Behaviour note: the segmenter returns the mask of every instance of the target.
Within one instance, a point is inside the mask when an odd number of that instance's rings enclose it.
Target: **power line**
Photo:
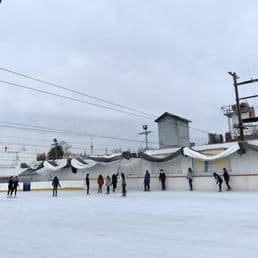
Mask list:
[[[70,89],[66,87],[58,85],[59,84],[54,83],[44,80],[37,78],[33,76],[27,75],[23,73],[18,72],[8,69],[0,67],[0,70],[5,72],[9,73],[22,77],[39,82],[56,88],[64,90],[70,92],[78,94],[82,96],[86,97],[99,101],[115,106],[128,110],[141,114],[145,116],[149,116],[150,117],[155,118],[155,116],[138,110],[110,101],[102,98],[93,96],[80,91]]]
[[[194,127],[190,127],[189,125],[189,128],[193,130],[198,131],[205,134],[209,134],[210,132],[203,129],[196,128]],[[182,126],[182,125],[181,124],[181,126]],[[186,127],[186,126],[185,125],[185,127]]]
[[[150,120],[154,119],[148,116],[138,114],[121,110],[114,108],[86,101],[71,97],[47,91],[34,88],[27,86],[10,82],[4,80],[0,80],[0,83],[6,84],[11,86],[25,89],[42,93],[43,94],[49,95],[53,96],[70,100],[81,103],[99,107],[114,111],[131,115],[147,119],[152,119]]]
[[[10,125],[2,125],[0,124],[0,127],[3,127],[16,129],[27,130],[45,132],[49,132],[61,134],[65,134],[79,136],[84,136],[98,138],[110,139],[115,140],[140,143],[142,142],[139,140],[129,138],[117,137],[112,136],[98,135],[86,133],[82,133],[73,131],[63,130],[60,129],[47,127],[24,124],[25,123],[20,123],[5,121],[0,120],[0,123],[9,124]],[[196,130],[205,134],[209,133],[209,132],[204,130],[191,127],[188,128],[195,130]],[[157,142],[154,142],[150,141],[149,143],[153,144],[157,144]],[[183,125],[182,125],[184,127],[188,127]]]
[[[124,113],[138,117],[139,117],[152,120],[153,118],[142,115],[139,115],[134,113],[116,109],[114,108],[101,105],[78,99],[50,92],[22,85],[10,82],[4,81],[5,80],[0,80],[0,83],[6,84],[12,86],[26,89],[38,92],[45,94],[54,96],[58,97],[63,98],[77,102],[84,103],[82,104],[87,104],[100,107],[103,108],[115,111],[122,113]],[[202,129],[191,127],[189,126],[190,129],[198,131],[206,134],[210,132]]]
[[[8,135],[4,134],[6,135],[1,135],[0,138],[1,138],[0,143],[6,139],[6,138],[17,139],[24,141],[27,141],[22,144],[27,145],[29,145],[26,143],[33,141],[31,140],[39,142],[45,142],[49,140],[38,139],[40,138],[35,138],[21,137],[13,135]],[[73,146],[71,147],[74,148],[74,146],[88,146],[89,144],[89,142],[80,142],[80,143],[73,140],[67,139],[62,139],[62,141],[63,141]],[[110,148],[108,149],[117,148],[117,145],[103,144],[101,144],[106,147]],[[136,146],[134,145],[124,145],[123,143],[123,148],[132,148]],[[96,142],[95,145],[96,147]],[[103,150],[105,149],[104,147]],[[98,143],[97,145],[99,145]]]
[[[14,145],[24,146],[25,144],[25,146],[34,147],[46,147],[50,149],[51,147],[51,146],[44,144],[34,144],[18,142],[2,141],[0,141],[1,144]],[[87,147],[71,147],[71,149],[84,150],[88,150],[91,148]],[[95,148],[95,149],[101,151],[99,150],[105,151],[105,148]],[[27,151],[23,152],[20,153],[25,154],[26,154]],[[6,152],[2,151],[2,153],[9,153],[11,152]],[[28,153],[32,153],[34,152],[30,152]]]
[[[46,142],[46,140],[38,139],[34,138],[34,139],[26,137],[22,137],[11,135],[4,135],[5,137],[2,135],[0,140],[0,144],[7,144],[11,142],[4,138],[7,138],[6,137],[14,139],[22,140],[22,142],[15,142],[16,143],[20,145],[46,147],[50,147],[50,143],[49,145],[44,144],[44,145],[36,143],[34,144],[29,143],[33,140],[39,142]],[[69,140],[65,140],[63,141],[72,146],[70,147],[73,148],[79,148],[88,149],[91,147],[86,147],[90,143],[86,142],[82,143],[83,142],[77,142]],[[118,147],[115,145],[104,144],[105,147],[109,147],[109,149],[116,148]],[[127,145],[126,145],[122,147],[125,148],[130,148],[135,147],[137,146]],[[105,148],[98,148],[98,147],[95,149],[100,150],[105,150]],[[61,140],[60,142],[62,142]]]
[[[140,112],[136,111],[136,112],[148,115],[148,116],[136,114],[134,113],[121,110],[106,106],[86,101],[71,97],[58,94],[43,90],[37,89],[30,87],[10,82],[2,80],[0,80],[0,83],[6,84],[12,86],[34,91],[44,94],[50,95],[58,97],[63,98],[77,102],[84,103],[82,104],[87,104],[103,108],[118,112],[127,114],[143,118],[152,120],[155,116],[142,112]],[[38,79],[28,76],[11,71],[0,67],[0,70],[7,71],[16,74],[26,77],[43,82],[45,82]],[[201,132],[206,134],[211,132],[202,129],[191,127],[189,126],[190,129]],[[68,87],[64,89],[68,91],[69,91]],[[79,94],[81,92],[74,91]],[[46,84],[52,84],[47,82],[46,82]],[[132,109],[126,108],[129,110],[134,110]],[[62,88],[62,85],[58,87]],[[81,93],[82,96],[85,93]],[[70,90],[72,93],[73,91],[74,90]],[[87,94],[84,95],[87,96]],[[118,103],[117,106],[119,106]]]
[[[82,136],[92,137],[97,138],[103,138],[117,140],[124,141],[135,142],[140,143],[141,141],[139,140],[127,138],[110,136],[98,135],[93,134],[76,132],[72,131],[67,131],[53,128],[37,126],[24,124],[22,123],[17,123],[4,121],[0,121],[0,123],[4,123],[7,125],[0,124],[0,127],[12,128],[17,129],[28,130],[46,132],[51,132],[75,135]]]

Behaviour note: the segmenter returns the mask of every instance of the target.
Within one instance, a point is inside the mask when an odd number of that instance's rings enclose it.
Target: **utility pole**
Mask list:
[[[241,115],[240,110],[240,106],[239,97],[238,88],[237,79],[239,79],[239,78],[235,72],[233,73],[234,72],[230,72],[228,73],[232,76],[233,80],[233,84],[235,91],[236,101],[236,105],[238,116],[238,121],[239,135],[240,135],[239,139],[240,141],[244,141],[243,124]]]
[[[144,131],[139,133],[139,135],[145,135],[145,138],[146,150],[148,150],[148,134],[152,133],[152,131],[148,131],[148,126],[147,125],[143,125],[143,129]]]
[[[258,95],[254,95],[245,97],[239,98],[238,86],[244,85],[256,82],[258,82],[258,79],[253,79],[245,81],[239,82],[236,81],[240,78],[235,72],[228,72],[228,74],[232,76],[233,80],[233,84],[235,89],[236,103],[237,110],[238,116],[238,120],[239,136],[240,134],[239,139],[240,141],[244,141],[244,129],[243,122],[240,111],[240,100],[241,100],[258,97]]]

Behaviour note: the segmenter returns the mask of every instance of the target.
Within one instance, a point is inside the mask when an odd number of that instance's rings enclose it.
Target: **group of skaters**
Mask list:
[[[100,174],[97,179],[98,191],[97,191],[100,195],[103,191],[103,187],[105,184],[106,190],[106,194],[110,194],[111,186],[112,188],[112,192],[116,192],[117,188],[119,173],[118,173],[111,175],[111,178],[108,174],[104,180],[104,177]],[[188,168],[187,176],[186,177],[189,183],[189,190],[193,192],[193,184],[194,176],[195,176],[193,171],[192,168]],[[150,191],[150,183],[151,179],[150,172],[146,170],[143,183],[144,183],[144,191]],[[159,175],[159,180],[161,184],[161,190],[165,191],[166,189],[166,175],[163,169],[161,169]],[[226,168],[223,168],[223,177],[227,186],[228,191],[232,190],[232,188],[229,183],[230,179],[230,176]],[[219,192],[223,191],[222,190],[222,185],[223,181],[222,176],[216,173],[212,173],[219,187]],[[57,188],[61,186],[57,177],[54,177],[53,182],[52,180],[53,192],[53,196],[57,196]],[[122,196],[126,196],[126,181],[124,173],[120,173],[121,179],[122,192]],[[86,190],[87,194],[90,194],[90,181],[89,174],[87,174],[85,180],[86,186]]]
[[[219,188],[219,192],[222,192],[222,185],[223,181],[222,177],[224,178],[227,187],[227,191],[233,190],[229,183],[230,179],[230,176],[226,168],[223,168],[223,174],[222,176],[215,172],[213,173],[213,177],[214,177]],[[188,168],[187,178],[189,182],[189,190],[192,191],[193,189],[193,184],[192,184],[194,176],[193,170],[190,168]]]
[[[112,192],[116,192],[117,188],[118,179],[119,173],[116,173],[111,176],[107,175],[105,180],[104,181],[104,177],[100,174],[97,179],[98,191],[98,193],[102,193],[102,190],[105,183],[106,189],[106,194],[110,194],[110,190],[112,186]],[[122,192],[122,196],[126,196],[126,181],[124,173],[121,173],[121,180]],[[86,177],[85,182],[86,180],[86,189],[88,195],[89,193],[90,185],[90,181],[89,174],[87,174]]]
[[[222,190],[222,185],[223,181],[222,177],[224,178],[225,183],[227,187],[227,191],[233,190],[229,183],[230,179],[230,176],[226,168],[223,168],[223,174],[222,176],[218,174],[219,173],[213,173],[213,177],[214,177],[219,188],[219,192],[223,191]],[[192,169],[193,168],[188,168],[187,176],[186,177],[188,181],[189,185],[189,190],[192,191],[193,191],[193,185],[194,173]],[[161,190],[166,190],[166,175],[162,168],[160,171],[159,178],[159,180],[161,184]],[[150,191],[150,174],[148,170],[146,170],[144,178],[144,191]]]
[[[225,181],[227,187],[227,191],[233,190],[232,189],[232,188],[229,183],[230,179],[230,176],[226,168],[223,168],[223,177]],[[213,175],[216,181],[216,185],[217,183],[219,187],[219,192],[223,191],[222,190],[222,185],[223,181],[222,177],[218,174],[217,173],[213,173]]]
[[[105,181],[103,176],[100,174],[97,179],[98,193],[102,193],[103,187],[105,183],[106,189],[106,194],[110,194],[111,186],[112,188],[112,192],[116,192],[117,188],[119,173],[116,173],[111,176],[107,175]],[[223,174],[222,176],[214,172],[213,175],[219,188],[219,192],[223,191],[222,190],[223,177],[227,187],[227,191],[233,190],[229,183],[230,179],[230,176],[226,168],[223,168]],[[10,176],[8,183],[8,187],[7,196],[10,197],[14,195],[16,198],[17,190],[19,186],[18,176]],[[186,177],[189,183],[189,190],[193,192],[193,185],[194,173],[192,168],[188,168],[187,177]],[[144,191],[150,191],[150,173],[147,169],[144,176]],[[53,191],[53,197],[57,197],[57,190],[61,185],[57,176],[55,176],[52,181]],[[166,175],[162,168],[159,175],[159,180],[161,184],[161,190],[166,190]],[[120,173],[121,181],[122,192],[122,196],[126,196],[126,179],[124,173]],[[85,180],[86,184],[86,191],[88,195],[90,192],[90,179],[88,173]]]
[[[144,191],[150,191],[150,174],[148,170],[146,170],[144,177]],[[159,178],[160,183],[161,181],[161,188],[163,191],[166,190],[166,175],[162,168],[160,171]]]
[[[106,194],[110,194],[110,189],[112,186],[112,192],[116,192],[117,188],[118,179],[119,173],[117,173],[112,175],[112,177],[111,178],[108,174],[105,179],[104,181],[104,177],[100,174],[97,179],[98,191],[98,193],[102,193],[102,190],[105,183],[106,189]],[[144,177],[144,191],[150,191],[150,174],[148,170],[146,170]],[[160,183],[161,181],[161,186],[162,190],[166,190],[166,175],[162,168],[159,177]],[[120,173],[121,178],[122,196],[126,196],[126,179],[124,173]],[[90,186],[90,181],[89,174],[87,174],[85,179],[86,185],[86,190],[87,194],[89,194]]]
[[[8,186],[7,197],[12,197],[14,193],[14,197],[16,197],[18,186],[19,188],[19,183],[18,176],[12,177],[14,176],[11,176],[8,181]]]

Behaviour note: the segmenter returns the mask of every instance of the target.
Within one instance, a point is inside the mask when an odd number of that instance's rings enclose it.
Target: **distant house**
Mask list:
[[[158,123],[159,137],[159,147],[162,148],[175,147],[179,147],[190,146],[189,127],[190,120],[181,117],[171,113],[167,112],[165,112],[154,121]]]

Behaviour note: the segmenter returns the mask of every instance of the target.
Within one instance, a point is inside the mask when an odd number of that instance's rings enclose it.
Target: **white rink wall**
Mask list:
[[[242,176],[232,175],[230,183],[234,191],[258,191],[258,175],[249,176]],[[215,179],[211,176],[196,176],[193,181],[193,185],[194,191],[217,191],[218,187],[216,184]],[[166,185],[168,191],[188,191],[189,189],[188,181],[185,176],[171,176],[167,177],[167,181]],[[78,190],[85,189],[85,180],[60,180],[61,190]],[[127,191],[143,191],[144,186],[143,183],[143,177],[127,177]],[[51,190],[52,188],[51,181],[43,181],[39,182],[31,182],[31,190]],[[158,177],[151,177],[151,181],[150,186],[151,191],[156,191],[161,190],[161,186]],[[93,192],[97,192],[97,181],[95,178],[90,181],[90,190]],[[0,186],[0,191],[7,191],[8,187],[8,183],[2,183]],[[23,190],[23,184],[24,183],[20,182],[19,190]],[[118,182],[118,191],[121,191],[120,180]],[[105,184],[103,187],[103,192],[107,191]],[[223,190],[226,190],[226,186],[223,182]]]
[[[95,166],[88,169],[78,169],[76,173],[72,173],[71,168],[62,169],[58,171],[51,171],[44,168],[38,171],[40,177],[28,178],[28,181],[31,181],[31,190],[51,189],[51,181],[54,176],[58,176],[60,180],[63,189],[81,189],[85,188],[85,177],[88,172],[90,174],[92,191],[97,191],[97,178],[100,173],[106,178],[107,175],[113,176],[111,175],[118,172],[124,172],[127,178],[127,187],[128,191],[132,190],[143,191],[143,179],[146,169],[151,173],[151,190],[160,190],[160,183],[158,179],[160,169],[163,169],[167,176],[167,190],[172,191],[187,191],[189,188],[188,181],[186,178],[187,171],[189,167],[194,167],[194,163],[193,159],[184,156],[180,156],[170,161],[157,163],[135,158],[128,160],[124,159],[108,163],[100,163]],[[237,153],[235,153],[227,158],[227,168],[231,176],[230,183],[234,191],[258,191],[258,152],[246,148],[246,153],[241,155]],[[201,171],[195,172],[193,183],[194,191],[217,191],[219,187],[215,184],[215,180],[211,173],[215,171],[206,172]],[[7,183],[3,184],[0,184],[0,191],[7,191]],[[222,174],[222,168],[215,172]],[[24,187],[20,182],[20,190]],[[223,188],[225,189],[225,183],[223,183]]]

